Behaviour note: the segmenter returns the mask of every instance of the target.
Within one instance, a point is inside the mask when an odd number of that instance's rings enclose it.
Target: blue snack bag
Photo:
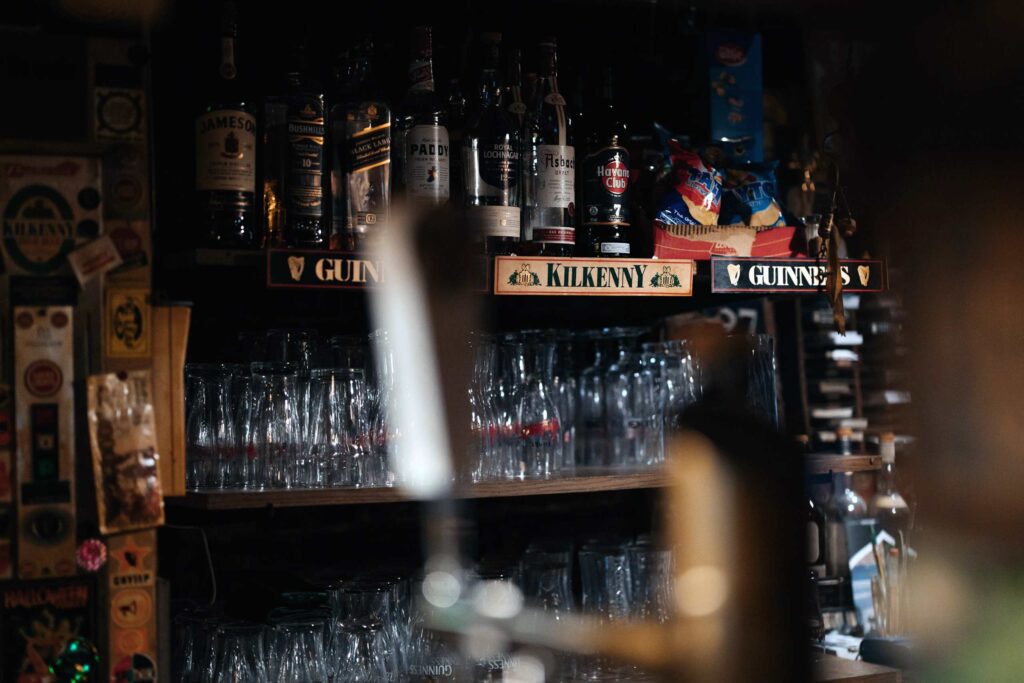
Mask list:
[[[776,188],[775,171],[778,161],[770,162],[750,162],[739,167],[727,169],[723,192],[720,224],[742,224],[754,226],[773,227],[787,225],[781,207],[776,197]]]
[[[677,140],[670,140],[669,144],[673,166],[674,180],[672,188],[667,190],[661,200],[655,220],[663,224],[674,225],[686,224],[693,225],[718,225],[722,191],[722,175],[718,170],[705,164],[698,154],[685,148]]]

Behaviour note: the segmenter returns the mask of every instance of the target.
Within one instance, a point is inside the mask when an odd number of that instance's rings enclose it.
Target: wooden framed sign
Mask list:
[[[521,295],[538,296],[563,295],[586,296],[692,296],[695,262],[691,260],[661,259],[636,259],[536,258],[531,257],[501,256],[494,259],[494,294],[499,295]]]

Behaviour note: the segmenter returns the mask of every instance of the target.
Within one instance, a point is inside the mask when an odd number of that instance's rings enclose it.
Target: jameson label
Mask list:
[[[825,287],[827,276],[826,264],[810,259],[769,259],[712,257],[712,292],[817,292]],[[880,292],[885,290],[885,273],[884,262],[877,260],[861,260],[843,259],[840,263],[840,275],[844,291],[855,292]]]
[[[450,144],[448,131],[444,126],[418,125],[409,129],[405,136],[406,167],[405,172],[405,185],[407,193],[411,198],[442,203],[450,197]]]
[[[470,199],[482,200],[486,203],[506,205],[514,203],[516,186],[518,185],[520,152],[512,143],[505,139],[497,140],[473,139],[464,148],[464,156],[465,172],[468,183],[467,194]]]
[[[582,165],[583,191],[583,222],[587,225],[629,224],[630,219],[629,196],[628,190],[630,174],[629,165],[630,161],[628,150],[620,147],[608,147],[587,155]]]
[[[510,237],[518,239],[520,235],[520,207],[481,205],[467,207],[467,219],[470,223],[474,234],[489,237]]]
[[[35,156],[0,156],[0,214],[2,218],[2,246],[7,267],[20,274],[39,275],[53,274],[66,266],[67,255],[77,246],[101,234],[102,216],[100,166],[99,160],[85,157]]]
[[[226,191],[255,193],[255,179],[256,119],[251,114],[237,110],[217,110],[200,115],[197,120],[196,142],[197,148],[196,188],[201,191]]]
[[[661,296],[691,296],[693,279],[696,269],[693,260],[658,259],[628,260],[617,259],[613,262],[601,259],[569,258],[527,258],[512,256],[502,256],[495,259],[494,293],[501,295]]]
[[[569,208],[575,202],[575,150],[572,146],[552,145],[538,145],[538,184],[537,203],[541,209],[550,207]]]
[[[314,98],[304,101],[290,105],[287,118],[288,157],[287,164],[288,177],[286,210],[289,215],[318,218],[323,214],[323,191],[322,182],[324,146],[324,114],[322,102]]]

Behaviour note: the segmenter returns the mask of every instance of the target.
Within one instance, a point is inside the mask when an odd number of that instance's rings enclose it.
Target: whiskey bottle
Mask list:
[[[242,248],[258,246],[255,202],[256,168],[256,140],[257,126],[252,104],[243,94],[239,82],[235,56],[237,21],[234,3],[225,3],[220,38],[218,75],[212,82],[203,107],[196,120],[196,174],[195,178],[198,208],[197,218],[201,221],[201,242],[209,246]]]
[[[589,120],[586,146],[587,152],[581,164],[581,172],[583,201],[581,221],[582,234],[579,243],[578,253],[582,256],[627,258],[631,255],[630,232],[630,155],[625,145],[627,126],[615,110],[612,74],[609,68],[605,73],[598,104],[588,115]]]
[[[269,175],[277,176],[282,186],[275,194],[283,218],[282,235],[284,243],[289,247],[321,248],[327,245],[327,228],[324,216],[324,160],[325,112],[323,88],[307,73],[307,60],[304,46],[295,46],[292,51],[281,94],[272,98],[272,108],[279,114],[267,125],[274,128],[268,131],[271,147],[278,142],[281,168],[271,170]]]
[[[517,47],[506,51],[506,64],[503,93],[504,100],[507,110],[512,117],[518,129],[522,131],[526,123],[527,105],[527,98],[523,86],[522,63],[522,50]]]
[[[409,68],[410,86],[400,106],[396,120],[400,145],[397,156],[400,163],[402,186],[406,199],[413,204],[445,204],[450,196],[450,143],[444,107],[435,93],[432,48],[432,35],[430,27],[417,27],[413,33],[413,50]]]
[[[518,190],[520,167],[520,133],[502,102],[502,90],[499,77],[499,56],[501,35],[497,33],[485,33],[480,36],[480,71],[472,109],[463,146],[466,218],[481,240],[485,254],[511,254],[518,252],[520,241],[520,212]]]
[[[524,150],[524,179],[525,185],[524,208],[524,239],[533,243],[531,251],[540,255],[567,257],[573,254],[575,247],[575,174],[575,152],[571,117],[565,97],[559,90],[555,39],[546,39],[540,46],[540,71],[532,102],[527,114]]]
[[[357,47],[348,55],[338,84],[336,100],[330,111],[332,149],[332,247],[361,250],[377,224],[386,218],[390,200],[391,143],[391,111],[378,89],[373,76],[372,61],[373,54],[372,43],[366,42]]]

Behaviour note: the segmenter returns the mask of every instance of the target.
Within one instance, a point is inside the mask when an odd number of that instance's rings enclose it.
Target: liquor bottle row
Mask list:
[[[631,256],[630,165],[625,140],[626,126],[615,113],[610,73],[604,79],[601,98],[587,113],[588,127],[576,130],[576,114],[559,88],[556,41],[549,37],[536,46],[538,69],[524,78],[521,50],[503,50],[501,33],[481,33],[475,42],[477,74],[467,97],[455,90],[445,99],[436,93],[430,27],[413,29],[408,90],[397,106],[390,106],[374,79],[372,42],[364,42],[345,52],[335,67],[336,82],[329,94],[311,77],[304,47],[292,48],[285,86],[256,104],[242,92],[235,63],[236,20],[229,9],[224,18],[218,85],[199,115],[196,127],[196,184],[201,240],[205,245],[238,248],[276,247],[359,249],[387,215],[393,199],[417,209],[445,204],[461,207],[484,253],[498,254],[524,253],[557,256],[627,257]]]

